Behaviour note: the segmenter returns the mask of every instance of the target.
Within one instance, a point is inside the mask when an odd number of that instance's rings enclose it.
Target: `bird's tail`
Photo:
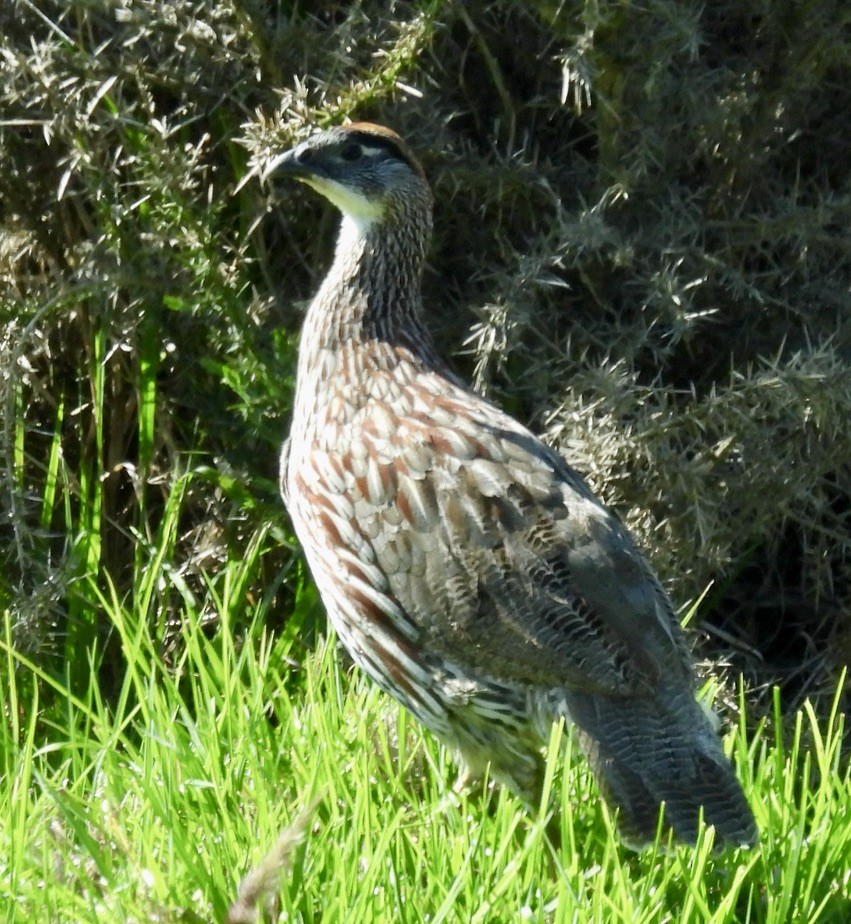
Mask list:
[[[607,801],[619,811],[619,824],[627,843],[652,843],[657,831],[660,805],[665,804],[664,822],[683,842],[695,842],[701,809],[706,823],[715,826],[717,844],[752,845],[757,837],[756,825],[749,805],[707,714],[694,699],[691,691],[683,687],[672,689],[663,685],[653,697],[619,698],[567,690],[566,699],[572,722],[578,727],[580,741]]]

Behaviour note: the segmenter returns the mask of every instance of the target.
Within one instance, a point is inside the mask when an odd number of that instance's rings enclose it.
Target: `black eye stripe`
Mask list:
[[[361,145],[353,142],[345,145],[340,152],[340,156],[343,160],[352,162],[357,160],[362,156],[364,152]]]

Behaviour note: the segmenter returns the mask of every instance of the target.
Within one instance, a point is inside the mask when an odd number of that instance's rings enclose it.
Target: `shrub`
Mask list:
[[[478,385],[553,441],[634,529],[679,603],[713,585],[700,612],[714,655],[747,672],[752,683],[780,678],[792,696],[826,685],[851,652],[851,341],[849,11],[836,1],[713,3],[376,3],[309,5],[230,0],[210,6],[185,0],[17,1],[0,14],[0,156],[0,271],[3,277],[0,396],[5,407],[0,446],[4,551],[0,596],[14,613],[19,644],[38,647],[81,629],[91,639],[104,629],[78,578],[129,588],[151,549],[171,492],[182,483],[188,495],[173,550],[175,580],[191,590],[269,522],[285,523],[275,495],[275,451],[287,423],[299,311],[328,263],[336,217],[325,205],[292,189],[273,216],[250,166],[314,128],[354,116],[392,123],[420,153],[436,191],[436,233],[426,285],[427,306],[446,352]],[[256,575],[258,593],[268,592],[293,553],[284,526],[270,535]],[[152,614],[179,616],[174,588],[160,587]],[[286,619],[294,578],[286,578],[276,613]]]

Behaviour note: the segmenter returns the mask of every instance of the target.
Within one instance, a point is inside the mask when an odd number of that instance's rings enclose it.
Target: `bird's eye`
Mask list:
[[[344,161],[352,162],[360,159],[363,154],[363,149],[359,144],[351,143],[342,148],[340,152],[340,156]]]

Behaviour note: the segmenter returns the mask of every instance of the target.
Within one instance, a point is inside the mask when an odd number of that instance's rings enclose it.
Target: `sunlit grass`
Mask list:
[[[97,653],[89,654],[90,687],[75,697],[62,676],[50,676],[12,649],[7,626],[3,643],[0,885],[13,921],[224,920],[241,880],[303,808],[318,800],[280,885],[280,921],[387,921],[756,922],[841,921],[847,916],[851,843],[851,784],[839,758],[843,719],[836,711],[821,725],[808,707],[796,716],[790,741],[762,729],[748,741],[738,728],[729,743],[762,831],[759,849],[714,855],[710,830],[696,847],[631,853],[620,845],[585,765],[561,728],[554,731],[547,783],[552,803],[561,803],[562,847],[555,851],[546,836],[547,813],[529,817],[505,791],[475,793],[457,799],[448,795],[455,770],[447,753],[360,675],[347,673],[329,640],[308,651],[295,632],[274,638],[264,631],[264,604],[245,599],[245,577],[252,567],[251,554],[209,583],[222,626],[211,636],[188,604],[177,657],[167,667],[152,632],[146,581],[167,577],[162,561],[125,603],[100,589],[99,598],[118,636],[127,668],[117,694],[107,702],[97,686]],[[236,637],[230,627],[254,608],[248,633]]]

